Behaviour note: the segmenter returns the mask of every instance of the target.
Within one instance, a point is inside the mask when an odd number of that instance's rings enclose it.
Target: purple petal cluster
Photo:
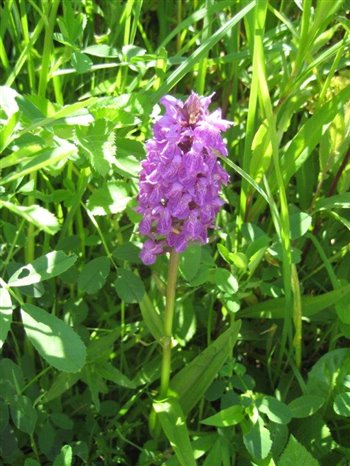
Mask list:
[[[185,103],[169,95],[162,98],[161,103],[165,108],[165,114],[156,121],[153,128],[153,138],[146,143],[147,157],[142,163],[139,186],[138,205],[137,210],[143,217],[140,223],[140,233],[148,238],[144,244],[140,256],[143,262],[148,265],[154,263],[157,256],[173,248],[178,252],[184,251],[190,242],[198,242],[204,245],[208,240],[208,228],[214,228],[215,217],[224,202],[218,197],[222,186],[228,183],[229,177],[217,158],[217,154],[227,157],[227,148],[220,134],[232,124],[222,118],[220,108],[211,113],[207,110],[212,97],[201,97],[192,92]]]

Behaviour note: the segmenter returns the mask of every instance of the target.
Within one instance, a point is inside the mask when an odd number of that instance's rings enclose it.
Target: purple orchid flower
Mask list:
[[[144,244],[140,256],[141,260],[148,265],[153,264],[158,256],[173,247],[177,253],[184,251],[190,242],[208,243],[208,229],[214,228],[215,217],[224,202],[219,198],[222,185],[227,185],[229,176],[218,160],[217,153],[227,157],[227,148],[221,135],[232,123],[222,118],[220,108],[210,114],[208,109],[212,96],[202,98],[192,91],[185,103],[171,96],[164,96],[160,102],[165,108],[165,114],[159,117],[153,128],[153,138],[146,143],[147,157],[142,163],[139,184],[138,206],[137,210],[143,217],[140,226],[140,233],[148,238]]]

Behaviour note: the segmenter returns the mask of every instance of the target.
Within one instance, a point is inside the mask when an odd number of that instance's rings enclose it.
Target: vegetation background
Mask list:
[[[349,2],[341,0],[187,0],[97,0],[3,0],[0,5],[0,346],[0,463],[4,465],[180,465],[227,466],[350,465],[350,269],[349,265],[350,141]],[[172,398],[157,401],[160,374],[162,318],[168,258],[162,256],[152,268],[140,264],[139,216],[135,212],[140,162],[145,156],[144,141],[151,136],[152,121],[160,113],[159,98],[169,93],[184,99],[193,89],[201,95],[215,94],[212,108],[222,107],[225,117],[235,123],[226,134],[230,154],[224,164],[232,178],[223,194],[226,203],[217,220],[218,227],[205,247],[193,245],[182,255],[177,293],[173,357]],[[148,426],[152,403],[164,433],[153,439]]]

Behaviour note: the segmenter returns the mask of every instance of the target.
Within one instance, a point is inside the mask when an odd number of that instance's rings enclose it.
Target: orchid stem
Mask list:
[[[161,399],[167,396],[171,371],[171,358],[172,336],[172,332],[174,313],[176,290],[176,285],[179,260],[179,254],[173,250],[172,250],[170,254],[166,295],[166,303],[164,319],[163,351],[161,374],[160,397]]]

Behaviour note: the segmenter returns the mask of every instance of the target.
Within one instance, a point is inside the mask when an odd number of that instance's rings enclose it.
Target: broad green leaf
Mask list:
[[[227,269],[221,268],[217,268],[214,272],[214,279],[217,286],[219,290],[225,293],[232,295],[236,294],[238,290],[238,284],[237,280]]]
[[[269,396],[264,396],[259,402],[257,407],[259,411],[267,415],[270,420],[277,423],[284,424],[288,424],[292,418],[291,413],[287,405],[273,397]]]
[[[339,215],[336,211],[330,210],[326,210],[325,212],[336,220],[341,223],[349,230],[350,230],[350,221],[346,218],[343,216]]]
[[[145,292],[143,297],[139,304],[142,316],[145,323],[149,331],[155,339],[155,340],[160,341],[163,336],[163,321],[161,316],[154,306],[147,293]]]
[[[128,270],[124,269],[118,269],[118,277],[115,283],[115,288],[117,293],[120,298],[127,303],[141,302],[145,292],[143,281],[136,275],[132,272]]]
[[[340,349],[332,350],[321,357],[314,365],[309,373],[307,384],[307,394],[323,397],[327,400],[327,403],[332,403],[337,393],[344,391],[343,388],[344,382],[350,371],[350,348],[342,348]]]
[[[113,351],[114,344],[120,336],[120,328],[116,327],[103,336],[97,335],[92,339],[90,341],[87,350],[87,363],[95,362],[101,360],[108,360],[110,356]]]
[[[93,64],[92,60],[85,54],[78,51],[74,51],[72,55],[71,60],[73,66],[77,72],[78,74],[82,74],[88,71],[90,71]]]
[[[64,445],[61,449],[60,453],[59,454],[55,459],[53,463],[53,466],[71,466],[72,464],[72,460],[73,456],[72,449],[70,445]]]
[[[14,363],[11,359],[5,358],[0,360],[0,389],[1,397],[7,400],[11,400],[14,394],[20,394],[24,386],[24,379],[21,367]]]
[[[335,305],[337,303],[350,295],[350,285],[345,286],[335,290],[315,296],[305,296],[301,298],[301,305],[303,312],[303,316],[310,317],[325,309]],[[285,298],[274,298],[251,306],[243,310],[238,312],[238,317],[261,318],[276,318],[280,319],[285,317]]]
[[[221,452],[222,450],[221,439],[218,435],[217,439],[207,455],[203,464],[203,466],[211,466],[214,464],[222,464],[221,459]]]
[[[318,200],[315,206],[315,211],[331,209],[338,208],[345,209],[349,209],[350,207],[350,193],[341,193],[343,194],[335,195],[330,197],[322,198]]]
[[[39,462],[31,458],[27,458],[25,461],[24,466],[40,466],[40,463],[37,463]]]
[[[319,466],[318,462],[307,450],[302,444],[297,441],[293,435],[291,435],[288,443],[277,464],[277,466]]]
[[[225,427],[234,425],[239,424],[245,415],[243,406],[238,405],[234,405],[222,410],[216,414],[205,419],[201,421],[202,424],[214,426],[219,427]]]
[[[292,240],[294,240],[298,238],[303,236],[308,230],[312,223],[312,217],[306,213],[304,212],[295,212],[290,215],[290,235]]]
[[[97,365],[87,364],[84,368],[82,372],[82,380],[88,385],[90,393],[91,399],[97,411],[100,411],[100,398],[99,396],[100,392],[107,393],[108,389],[106,384],[101,376],[97,373],[96,366]]]
[[[188,466],[196,466],[196,463],[190,441],[188,431],[186,425],[186,418],[177,399],[172,398],[168,398],[161,401],[157,401],[153,403],[153,407],[158,417],[163,430],[166,436],[174,450],[180,464]]]
[[[120,174],[125,177],[137,178],[140,171],[140,162],[135,156],[128,154],[129,155],[125,155],[121,154],[120,157],[118,152],[118,156],[115,163],[116,169],[116,171]]]
[[[77,127],[75,133],[77,145],[81,148],[91,164],[94,170],[96,170],[101,176],[106,176],[110,168],[115,162],[116,149],[115,142],[115,133],[108,128],[105,120],[100,119],[95,121],[95,122],[87,127]]]
[[[326,400],[322,397],[314,395],[303,395],[291,401],[288,406],[292,414],[292,418],[303,418],[311,416],[321,408],[325,401]]]
[[[12,320],[12,304],[11,297],[8,291],[4,288],[0,288],[0,350],[3,345],[6,339],[11,326]]]
[[[205,393],[231,352],[233,347],[237,340],[241,322],[239,321],[233,323],[231,327],[222,334],[203,351],[173,377],[170,384],[172,390],[178,394],[181,406],[185,414],[189,412]]]
[[[325,457],[334,447],[334,440],[331,432],[324,418],[325,412],[321,413],[318,412],[312,416],[305,418],[300,422],[296,423],[294,432],[297,439],[301,440],[303,445],[314,457],[319,458]],[[334,415],[332,415],[333,419]]]
[[[343,392],[345,393],[341,393],[336,396],[333,404],[333,408],[336,413],[341,416],[348,417],[350,417],[350,392]]]
[[[27,397],[23,395],[15,395],[11,403],[10,407],[11,417],[14,423],[18,429],[28,434],[33,434],[35,427],[37,419],[37,412],[33,405],[31,400]]]
[[[70,417],[65,414],[61,412],[53,412],[50,417],[50,422],[51,420],[53,424],[61,429],[68,430],[72,430],[74,426],[74,422],[73,421]]]
[[[287,443],[289,435],[289,430],[287,424],[279,424],[271,422],[266,426],[270,432],[272,443],[270,454],[273,458],[278,458],[281,454],[285,447]],[[274,462],[272,466],[276,466]]]
[[[102,187],[93,192],[88,201],[87,206],[93,215],[109,215],[119,213],[124,211],[128,203],[131,199],[128,195],[128,191],[125,182],[113,181],[105,182]]]
[[[140,251],[140,250],[137,246],[130,242],[127,242],[117,247],[113,250],[112,254],[114,258],[120,261],[126,261],[134,264],[138,264],[141,262],[139,257]]]
[[[272,447],[272,443],[269,430],[265,427],[263,421],[259,418],[255,424],[252,424],[250,429],[247,433],[243,434],[243,441],[245,446],[247,450],[253,458],[257,460],[261,460],[265,459],[268,455]]]
[[[53,236],[60,228],[58,221],[54,214],[53,214],[46,209],[38,205],[24,206],[19,206],[7,201],[0,200],[0,207],[5,207],[12,212],[19,216],[23,218],[37,227],[41,230]]]
[[[78,286],[81,291],[90,294],[94,294],[104,286],[107,278],[110,271],[110,260],[106,256],[102,256],[96,258],[85,264],[78,277]]]
[[[47,280],[60,275],[73,266],[77,259],[75,254],[68,256],[62,251],[53,251],[36,259],[31,263],[20,268],[11,276],[8,283],[12,287],[20,287],[35,284]]]
[[[65,373],[63,372],[58,374],[48,390],[41,399],[42,402],[45,403],[49,402],[59,397],[64,393],[70,389],[80,378],[80,374],[74,373]]]
[[[180,259],[179,268],[180,272],[185,279],[185,280],[190,281],[196,276],[200,267],[201,258],[202,246],[194,244],[189,246],[184,253],[181,254]]]
[[[38,154],[30,157],[28,162],[21,164],[18,171],[12,172],[8,175],[0,180],[0,185],[3,185],[13,181],[21,178],[26,175],[36,172],[44,168],[55,167],[60,161],[67,160],[71,156],[77,153],[77,149],[76,146],[61,139],[61,145],[62,146],[48,149],[44,149],[38,152]]]
[[[189,296],[176,303],[176,311],[174,317],[173,327],[174,327],[173,335],[178,342],[183,346],[186,346],[186,343],[188,343],[194,335],[196,330],[196,317],[194,309],[193,296]]]
[[[106,44],[99,44],[95,45],[92,45],[87,47],[82,50],[83,53],[94,56],[104,58],[115,58],[119,57],[119,53],[117,49]]]
[[[38,438],[38,446],[42,454],[49,455],[52,450],[57,439],[56,431],[52,424],[46,416],[46,420],[42,423],[40,423],[40,427],[37,428],[36,431]]]
[[[55,316],[32,304],[23,304],[21,313],[24,329],[30,341],[43,358],[51,365],[57,369],[66,372],[78,372],[84,365],[86,357],[86,350],[85,346],[77,333],[64,322]]]
[[[107,362],[101,364],[97,363],[96,368],[97,373],[103,378],[107,380],[111,381],[120,386],[131,389],[136,387],[136,384],[132,381],[126,376],[118,369]]]

